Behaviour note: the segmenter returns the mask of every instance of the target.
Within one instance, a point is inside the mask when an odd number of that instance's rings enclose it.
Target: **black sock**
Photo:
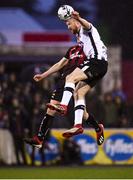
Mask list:
[[[37,135],[40,140],[43,140],[45,136],[46,136],[48,132],[51,127],[53,120],[54,117],[48,114],[46,114],[42,120],[38,131]]]
[[[101,130],[99,126],[97,121],[95,120],[93,115],[91,114],[89,114],[89,116],[87,120],[86,121],[87,124],[91,124],[95,129],[96,132],[99,132]]]

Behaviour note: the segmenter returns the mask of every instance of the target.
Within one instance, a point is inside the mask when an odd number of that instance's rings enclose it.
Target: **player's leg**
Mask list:
[[[79,134],[83,132],[82,121],[84,113],[85,107],[85,96],[87,92],[92,88],[88,85],[82,86],[86,83],[82,82],[81,82],[79,83],[77,88],[79,88],[75,93],[74,100],[75,98],[75,106],[74,111],[75,109],[75,115],[74,124],[73,128],[72,128],[68,130],[63,133],[63,136],[67,138],[71,137],[71,136]]]
[[[40,124],[40,126],[37,133],[31,138],[24,138],[24,140],[26,143],[38,148],[41,148],[44,140],[46,139],[44,138],[48,136],[47,135],[51,127],[54,117],[56,113],[56,111],[55,110],[51,110],[48,108],[46,113]],[[59,104],[59,101],[53,100],[51,100],[50,103],[55,104]]]
[[[91,88],[95,86],[98,81],[106,74],[107,70],[107,62],[101,60],[97,60],[93,59],[88,62],[84,64],[83,63],[83,67],[81,67],[82,71],[85,73],[88,78],[84,81],[88,84],[83,87],[78,89],[77,94],[77,99],[79,100],[84,99],[85,95]],[[75,112],[75,123],[74,127],[67,131],[65,135],[67,134],[71,136],[76,135],[74,134],[79,134],[79,128],[80,130],[82,126],[81,125],[82,119],[80,118],[78,118],[81,110],[78,105],[78,107]],[[103,126],[101,123],[98,127],[94,118],[90,114],[90,117],[88,114],[88,118],[87,120],[91,122],[92,125],[96,127],[97,138],[97,142],[100,146],[102,144],[104,140],[103,130]],[[77,129],[75,129],[76,124],[78,124],[78,125]],[[83,112],[82,110],[82,114],[83,116]],[[81,102],[80,103],[81,105]]]
[[[95,130],[96,132],[97,144],[99,145],[103,144],[104,140],[104,127],[102,123],[99,124],[96,120],[94,116],[93,115],[88,113],[86,110],[86,108],[84,112],[84,117],[83,118],[87,124],[87,125],[91,125]]]
[[[42,140],[46,137],[44,136],[47,136],[48,130],[49,132],[51,125],[52,127],[53,120],[56,113],[56,111],[54,110],[50,110],[52,109],[47,108],[47,111],[44,117],[41,122],[39,129],[37,133],[38,138],[41,140]],[[60,102],[56,100],[53,100],[51,99],[50,103],[55,104],[59,104]]]
[[[91,87],[83,82],[80,82],[78,85],[77,89],[76,87],[75,97],[74,95],[75,102],[75,106],[74,111],[75,109],[75,115],[74,126],[78,125],[82,125],[82,121],[84,113],[85,107],[86,107],[85,102],[85,96],[87,93],[88,92],[91,90]]]
[[[85,85],[85,83],[81,82],[77,85],[77,89],[75,93],[75,117],[74,124],[73,128],[70,129],[64,132],[63,135],[64,137],[69,138],[75,135],[83,133],[82,120],[83,118],[89,126],[90,123],[94,129],[95,129],[97,138],[97,144],[100,145],[104,142],[104,129],[103,124],[98,124],[98,122],[97,122],[92,114],[88,114],[88,112],[86,110],[84,96],[85,98],[86,93],[90,91],[91,89],[92,88],[88,85]]]
[[[27,143],[36,147],[41,148],[43,143],[45,140],[46,138],[47,140],[47,135],[52,125],[53,120],[55,115],[57,112],[54,110],[47,108],[46,114],[45,115],[40,124],[40,126],[37,133],[36,134],[33,138],[26,138],[24,139],[26,143]],[[64,80],[59,80],[56,85],[57,85],[57,87],[53,92],[51,96],[51,98],[50,103],[55,104],[59,104],[61,100],[63,92],[64,84],[65,84]]]
[[[66,81],[65,85],[62,99],[60,104],[55,106],[56,105],[48,104],[48,106],[50,109],[54,109],[58,112],[62,114],[66,114],[67,110],[67,107],[72,96],[74,92],[75,88],[75,84],[78,82],[82,80],[84,80],[88,78],[86,74],[79,68],[76,68],[70,75],[66,77]]]
[[[49,131],[52,125],[53,120],[56,112],[55,110],[52,110],[48,108],[47,109],[46,113],[40,124],[40,126],[38,130],[38,131],[33,138],[26,138],[24,139],[26,143],[27,143],[36,147],[41,148],[43,143],[47,137]],[[65,83],[64,80],[60,80],[56,85],[57,85],[57,88],[53,91],[50,102],[51,103],[54,105],[55,104],[59,104],[59,103],[61,100],[63,92],[64,84]]]

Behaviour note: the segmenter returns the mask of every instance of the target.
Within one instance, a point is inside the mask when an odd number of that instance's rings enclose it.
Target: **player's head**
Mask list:
[[[81,26],[81,25],[76,19],[72,18],[69,19],[65,21],[65,22],[68,28],[73,34],[77,34],[78,33]]]
[[[67,5],[65,5],[61,6],[58,10],[58,16],[61,20],[65,21],[66,24],[68,28],[73,34],[77,34],[79,30],[80,26],[79,28],[80,24],[77,20],[72,17],[72,12],[73,14],[74,10],[71,6]]]

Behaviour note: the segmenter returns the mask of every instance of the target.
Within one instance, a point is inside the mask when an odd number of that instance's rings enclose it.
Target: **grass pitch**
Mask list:
[[[4,168],[6,167],[0,167],[0,179],[133,179],[133,167],[131,166],[115,166],[117,167],[113,166],[84,166],[82,167],[32,167],[10,167]]]

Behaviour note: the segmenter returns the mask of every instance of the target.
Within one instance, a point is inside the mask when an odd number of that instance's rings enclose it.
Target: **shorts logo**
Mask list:
[[[87,73],[90,78],[94,77],[93,76],[91,72],[90,71]]]
[[[122,161],[130,159],[133,155],[133,140],[128,136],[124,134],[116,134],[112,135],[105,141],[104,146],[104,150],[107,156],[111,159],[115,161]]]
[[[86,71],[89,67],[90,66],[85,66],[81,69],[84,71]]]

